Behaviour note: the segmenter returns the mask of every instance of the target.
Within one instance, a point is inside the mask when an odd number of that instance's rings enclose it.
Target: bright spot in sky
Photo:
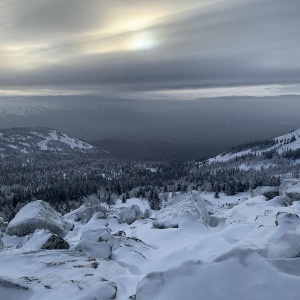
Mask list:
[[[134,36],[133,39],[131,41],[129,46],[130,50],[145,50],[150,49],[154,47],[156,43],[152,36],[148,34],[144,33]]]

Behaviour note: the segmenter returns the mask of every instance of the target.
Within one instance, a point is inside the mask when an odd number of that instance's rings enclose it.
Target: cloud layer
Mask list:
[[[300,2],[296,0],[231,0],[209,1],[189,0],[185,1],[175,0],[160,1],[116,0],[105,1],[87,0],[29,0],[25,1],[3,0],[0,4],[0,65],[0,90],[4,91],[49,90],[66,90],[83,91],[87,90],[104,91],[118,90],[131,92],[140,91],[177,90],[206,87],[282,84],[294,84],[300,81],[300,62],[298,58],[300,51]]]

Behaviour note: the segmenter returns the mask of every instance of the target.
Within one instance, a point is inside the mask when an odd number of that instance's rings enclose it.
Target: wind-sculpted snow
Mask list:
[[[135,219],[133,223],[120,222],[119,213],[127,207],[129,211],[136,204],[143,215],[150,209],[147,201],[129,198],[125,204],[120,199],[113,205],[100,204],[95,210],[87,206],[63,216],[63,220],[68,222],[68,229],[63,238],[70,249],[42,249],[53,234],[45,229],[39,229],[24,237],[18,237],[7,231],[3,233],[3,247],[0,251],[0,276],[15,285],[26,288],[17,294],[12,290],[7,290],[5,295],[13,295],[13,300],[92,299],[98,300],[107,299],[125,300],[134,299],[142,300],[179,299],[197,300],[202,299],[216,300],[265,299],[297,299],[300,291],[300,217],[300,205],[299,201],[289,202],[287,196],[280,196],[269,201],[262,195],[253,198],[247,193],[230,196],[220,193],[220,199],[215,199],[213,193],[178,193],[171,195],[160,211],[151,211],[151,218]],[[0,292],[4,291],[0,284]]]
[[[219,259],[212,262],[190,261],[184,263],[179,266],[163,272],[150,273],[138,284],[136,298],[138,300],[163,300],[167,299],[178,300],[186,299],[193,300],[203,299],[220,300],[226,299],[237,300],[269,299],[276,300],[286,299],[290,300],[294,300],[300,291],[300,277],[292,277],[275,269],[273,265],[260,255],[251,251],[247,252],[240,250],[223,259]]]
[[[17,299],[28,300],[33,296],[33,292],[28,288],[27,287],[11,281],[11,280],[3,278],[0,277],[0,295],[1,299],[6,300],[13,300]]]

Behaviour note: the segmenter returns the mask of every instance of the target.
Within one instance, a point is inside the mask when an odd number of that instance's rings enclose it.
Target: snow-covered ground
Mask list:
[[[119,201],[114,205],[104,208],[81,208],[64,216],[63,220],[69,229],[63,238],[69,243],[70,248],[63,250],[42,250],[42,245],[49,237],[49,232],[41,229],[26,237],[17,237],[3,233],[4,248],[0,252],[0,300],[75,299],[136,299],[140,300],[223,299],[297,299],[300,291],[300,202],[295,202],[290,206],[286,206],[284,197],[277,197],[269,202],[262,196],[252,198],[246,193],[233,196],[226,196],[221,193],[219,199],[215,199],[212,193],[199,194],[193,193],[175,195],[158,213],[150,212],[148,203],[139,199],[129,199],[125,204]],[[138,219],[131,224],[124,223],[120,216],[124,207]],[[139,212],[146,215],[140,219]],[[112,253],[104,258],[108,250]]]

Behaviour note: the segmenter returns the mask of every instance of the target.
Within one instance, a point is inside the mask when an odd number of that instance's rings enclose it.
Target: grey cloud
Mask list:
[[[129,38],[138,32],[127,32],[108,38],[95,37],[72,40],[66,34],[66,42],[56,45],[56,53],[70,53],[69,58],[55,65],[45,65],[30,71],[21,71],[17,73],[0,73],[1,85],[45,86],[50,85],[97,85],[121,87],[137,89],[158,89],[169,86],[180,88],[195,86],[214,86],[246,84],[291,83],[300,81],[300,62],[298,58],[300,51],[300,2],[295,0],[247,0],[243,1],[231,0],[218,2],[212,5],[186,11],[186,12],[158,19],[155,24],[146,29],[158,40],[157,48],[141,51],[108,53],[95,55],[86,55],[79,52],[82,44],[87,46],[97,43],[100,47],[106,43]],[[27,24],[28,28],[32,28],[38,24],[52,33],[67,24],[67,29],[76,31],[80,27],[101,25],[101,6],[99,1],[71,1],[75,4],[65,16],[64,13],[70,5],[68,0],[63,1],[45,1],[45,5],[50,5],[51,9],[38,5],[39,12],[31,12],[40,17],[31,21],[27,19],[19,18],[20,24]],[[50,17],[61,11],[56,24],[52,24]],[[42,13],[43,9],[51,12],[48,19],[43,20]],[[76,24],[76,11],[86,11]],[[95,10],[100,9],[99,20],[89,10]],[[120,1],[111,1],[111,11]],[[132,6],[136,5],[138,1],[128,1]],[[88,16],[93,16],[87,22]],[[30,0],[31,4],[36,2]],[[63,3],[63,7],[58,3]]]

